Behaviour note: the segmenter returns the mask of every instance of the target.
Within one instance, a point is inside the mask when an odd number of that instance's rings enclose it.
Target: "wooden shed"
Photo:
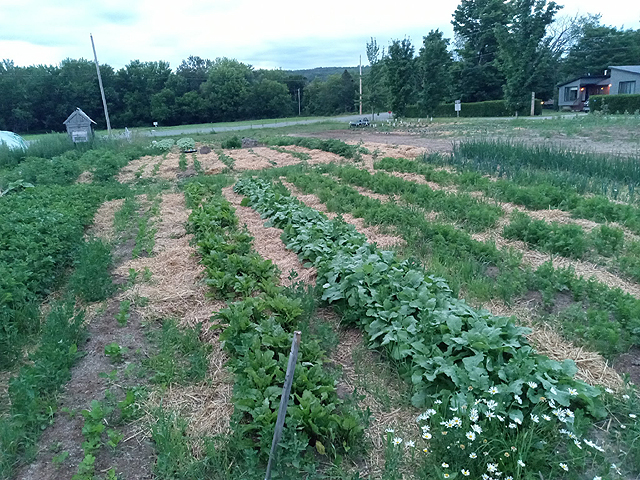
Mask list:
[[[78,107],[63,123],[65,124],[69,135],[74,143],[89,141],[93,136],[93,127],[96,123]]]

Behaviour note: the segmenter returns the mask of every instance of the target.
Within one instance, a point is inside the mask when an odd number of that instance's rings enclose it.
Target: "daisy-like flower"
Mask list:
[[[627,428],[626,425],[620,425],[621,430],[622,429],[626,429]]]
[[[415,445],[414,441],[410,440],[408,441],[406,441],[405,444],[406,447],[411,448],[415,447]]]
[[[474,441],[476,437],[476,434],[472,431],[470,431],[466,433],[466,437],[471,441]]]
[[[396,446],[401,444],[402,442],[402,438],[398,437],[395,437],[393,440],[393,444],[396,445]]]
[[[527,382],[528,386],[531,388],[537,388],[538,384],[532,381],[528,381],[530,382]]]
[[[510,447],[513,452],[517,451],[517,448],[514,446],[512,446]]]
[[[491,409],[489,410],[494,410],[496,409],[498,405],[496,401],[492,400],[490,400],[486,402],[487,408]]]
[[[461,425],[462,427],[462,422],[460,418],[459,417],[455,417],[451,420],[452,422],[454,427],[459,428]]]
[[[630,418],[635,419],[637,418],[637,415],[632,413],[630,413],[629,416]]]
[[[427,448],[423,448],[422,450],[424,453],[428,453],[428,449]]]
[[[442,400],[437,399],[438,400],[433,401],[435,402],[433,403],[437,405],[442,404]]]
[[[574,414],[571,410],[567,409],[566,408],[563,412],[563,413],[566,417],[573,418],[574,418]]]
[[[578,391],[577,390],[572,388],[568,388],[568,393],[572,396],[576,396],[578,395]]]
[[[448,468],[449,466],[450,465],[445,462],[444,462],[441,464],[442,468]]]
[[[446,431],[442,431],[441,434],[442,435],[446,436],[448,433],[448,431],[444,430]]]
[[[474,401],[474,405],[477,405],[481,403],[481,399],[477,399]]]
[[[468,391],[472,391],[473,389],[473,387],[469,385],[468,387]]]
[[[523,468],[527,465],[520,459],[517,461],[518,466],[522,467]]]
[[[446,473],[443,474],[444,478],[449,478],[450,476],[450,474]]]
[[[485,474],[483,474],[481,478],[483,479],[481,480],[491,480],[491,477],[489,475]]]
[[[623,394],[622,397],[624,400],[628,400],[630,397],[629,395],[625,394]]]
[[[585,444],[592,448],[594,448],[595,444],[589,440],[587,439],[585,439],[583,440]]]
[[[475,432],[479,434],[482,433],[482,429],[479,425],[475,424],[471,426],[471,429]]]
[[[416,422],[426,421],[430,418],[423,413],[416,418]]]
[[[469,418],[472,422],[477,422],[479,418],[478,410],[475,408],[474,408],[470,411]]]
[[[492,386],[488,391],[488,393],[490,393],[492,395],[498,394],[499,392],[498,388],[496,386]]]
[[[576,439],[574,439],[574,443],[579,449],[583,449],[582,448],[581,442],[580,442]]]
[[[491,419],[495,418],[495,414],[491,411],[487,411],[485,414],[486,418]]]
[[[444,426],[447,428],[451,428],[455,425],[454,424],[453,420],[446,420],[448,421],[444,421]],[[443,424],[441,421],[441,425]]]
[[[497,471],[498,469],[498,468],[497,464],[491,463],[487,463],[487,470],[489,473],[493,473]]]
[[[510,456],[509,452],[505,452],[504,455],[504,456],[508,458],[509,456],[510,458]]]
[[[602,480],[602,477],[598,476],[594,476],[593,480]]]
[[[554,400],[550,399],[548,402],[549,407],[553,409],[555,409],[556,405]]]
[[[460,444],[460,449],[463,450],[467,447],[463,444]]]
[[[478,458],[477,457],[477,454],[474,452],[473,452],[469,454],[469,458],[474,459]]]
[[[517,425],[514,423],[509,423],[508,427],[511,429],[513,429],[517,428]]]
[[[516,424],[521,425],[522,423],[522,421],[517,417],[516,416],[513,420]]]
[[[425,413],[425,415],[429,416],[429,417],[436,414],[436,411],[433,409],[427,409]]]
[[[506,480],[513,480],[513,477],[511,476],[509,476],[504,479]]]
[[[425,432],[431,431],[430,430],[430,426],[428,425],[425,425],[421,426],[422,431]]]
[[[500,422],[504,422],[504,417],[500,415],[496,415],[498,419]]]
[[[387,433],[394,433],[394,429],[392,428],[388,428],[384,431]]]
[[[545,414],[542,415],[542,416],[544,420],[549,421],[551,421],[551,417]]]
[[[564,471],[568,471],[569,469],[567,465],[568,464],[562,463],[559,464],[559,465]]]
[[[535,423],[539,423],[539,417],[537,415],[531,414],[530,413],[531,420]]]
[[[432,438],[432,434],[428,432],[425,432],[422,434],[422,438],[428,440]]]
[[[523,402],[522,401],[521,397],[518,395],[514,395],[514,399],[518,402],[518,404],[522,405]]]
[[[470,475],[470,471],[468,470],[462,469],[461,472],[463,476],[468,476]]]
[[[611,394],[615,393],[614,392],[614,390],[610,388],[605,388],[605,392]]]

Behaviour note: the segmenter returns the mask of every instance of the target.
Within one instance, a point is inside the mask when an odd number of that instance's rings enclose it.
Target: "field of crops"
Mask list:
[[[61,144],[39,149],[38,156],[6,159],[0,172],[0,478],[143,479],[264,479],[294,330],[303,334],[283,433],[272,479],[590,479],[637,478],[640,474],[640,408],[634,384],[640,380],[640,220],[638,158],[619,158],[499,141],[476,140],[456,143],[451,154],[432,153],[416,147],[287,136],[261,137],[261,146],[242,150],[234,137],[168,140],[142,145],[104,143],[81,151]]]

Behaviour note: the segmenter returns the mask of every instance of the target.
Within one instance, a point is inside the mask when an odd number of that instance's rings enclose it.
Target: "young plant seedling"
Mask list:
[[[127,322],[130,317],[130,312],[129,312],[131,304],[131,300],[123,300],[120,304],[120,308],[118,312],[115,317],[117,321],[120,326],[126,326]]]
[[[121,362],[123,354],[126,353],[126,349],[122,347],[116,342],[113,342],[105,346],[104,351],[105,355],[109,356],[112,360],[112,362],[117,363]]]

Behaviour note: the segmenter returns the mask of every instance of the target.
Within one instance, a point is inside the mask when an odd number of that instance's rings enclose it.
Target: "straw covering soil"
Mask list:
[[[124,202],[124,199],[118,199],[105,202],[99,207],[94,217],[94,222],[87,232],[87,237],[94,236],[110,241],[114,239],[115,232],[114,227],[114,222],[115,212],[119,210]]]
[[[223,194],[236,210],[236,214],[241,224],[245,224],[249,232],[254,238],[253,247],[262,258],[270,260],[277,266],[281,273],[280,280],[282,285],[291,285],[291,272],[295,273],[294,283],[300,281],[314,285],[317,273],[314,268],[304,268],[300,262],[296,254],[286,248],[280,237],[282,232],[280,229],[264,226],[264,221],[256,211],[248,207],[241,206],[240,203],[244,197],[233,192],[233,187],[223,188]]]

